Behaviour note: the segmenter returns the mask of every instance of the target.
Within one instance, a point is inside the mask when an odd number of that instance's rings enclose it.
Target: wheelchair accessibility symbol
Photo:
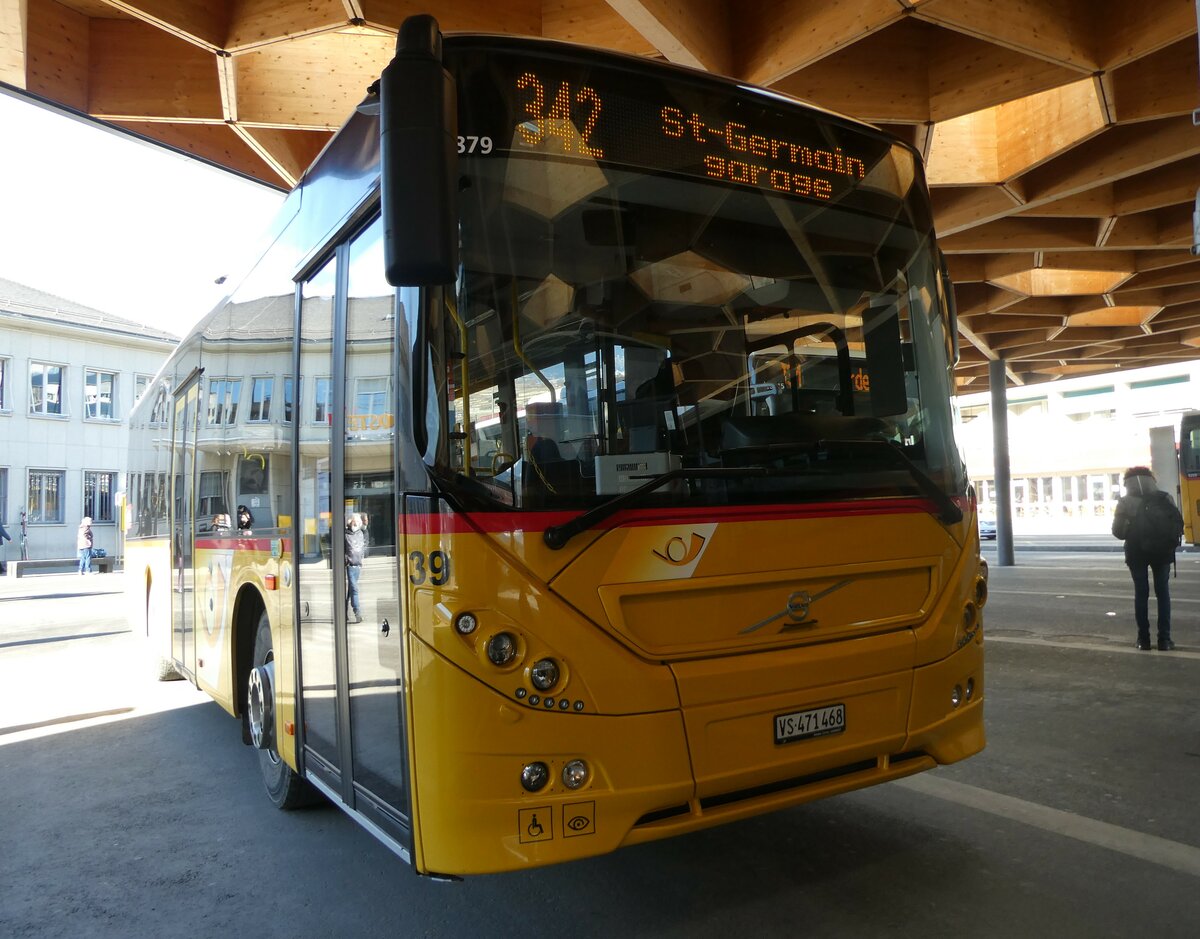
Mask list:
[[[536,808],[520,809],[518,815],[518,834],[520,843],[532,843],[553,840],[553,833],[552,810],[551,806],[541,806]]]

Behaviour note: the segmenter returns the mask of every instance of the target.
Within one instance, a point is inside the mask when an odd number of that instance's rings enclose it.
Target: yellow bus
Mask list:
[[[257,748],[268,797],[285,810],[324,796],[423,874],[450,878],[584,858],[880,783],[966,758],[984,748],[982,613],[987,591],[972,496],[953,436],[950,401],[956,327],[918,153],[877,130],[759,89],[659,62],[538,40],[441,34],[428,17],[403,26],[395,60],[288,198],[262,252],[231,295],[182,342],[135,413],[127,488],[127,572],[136,631],[145,633],[157,674],[184,676],[241,721],[245,741]]]
[[[1195,545],[1197,529],[1200,524],[1200,412],[1188,412],[1181,416],[1180,437],[1178,447],[1178,463],[1181,512],[1184,518],[1184,543]]]

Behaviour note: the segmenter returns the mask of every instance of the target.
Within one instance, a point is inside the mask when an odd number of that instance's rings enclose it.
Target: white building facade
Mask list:
[[[5,545],[7,558],[59,558],[75,557],[77,528],[84,515],[93,518],[94,547],[116,552],[119,515],[117,493],[127,461],[129,410],[176,344],[176,337],[0,278],[0,518],[13,540]]]
[[[1072,378],[1008,389],[1008,427],[1013,527],[1020,532],[1108,532],[1126,467],[1151,464],[1151,430],[1170,427],[1177,443],[1181,414],[1200,409],[1200,363],[1183,363]],[[979,502],[981,516],[995,518],[996,507],[991,399],[987,392],[956,397],[960,423],[957,435]]]

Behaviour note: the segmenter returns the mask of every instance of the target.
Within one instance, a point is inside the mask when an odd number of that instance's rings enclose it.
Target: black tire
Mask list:
[[[272,803],[281,810],[291,810],[315,805],[322,801],[321,794],[281,759],[273,745],[268,749],[257,749],[265,789]],[[265,610],[258,621],[251,670],[274,660],[270,624]],[[247,687],[246,708],[249,701],[249,691]]]

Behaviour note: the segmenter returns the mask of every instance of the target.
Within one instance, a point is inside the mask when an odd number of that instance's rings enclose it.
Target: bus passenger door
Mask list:
[[[380,224],[376,220],[303,285],[299,328],[301,393],[298,487],[297,570],[305,772],[387,836],[402,851],[410,850],[406,725],[404,716],[403,623],[399,600],[396,531],[394,401],[394,290],[384,281]]]
[[[341,500],[346,579],[348,695],[355,808],[401,843],[407,843],[409,811],[403,675],[403,634],[398,585],[395,480],[396,449],[393,375],[394,290],[385,282],[381,230],[377,221],[349,244],[346,294],[343,453]],[[355,566],[359,547],[363,548],[362,564]]]
[[[200,381],[198,374],[176,393],[172,455],[172,477],[174,487],[172,509],[172,569],[173,597],[172,657],[191,676],[195,676],[194,541],[194,480],[195,440],[198,423]]]

